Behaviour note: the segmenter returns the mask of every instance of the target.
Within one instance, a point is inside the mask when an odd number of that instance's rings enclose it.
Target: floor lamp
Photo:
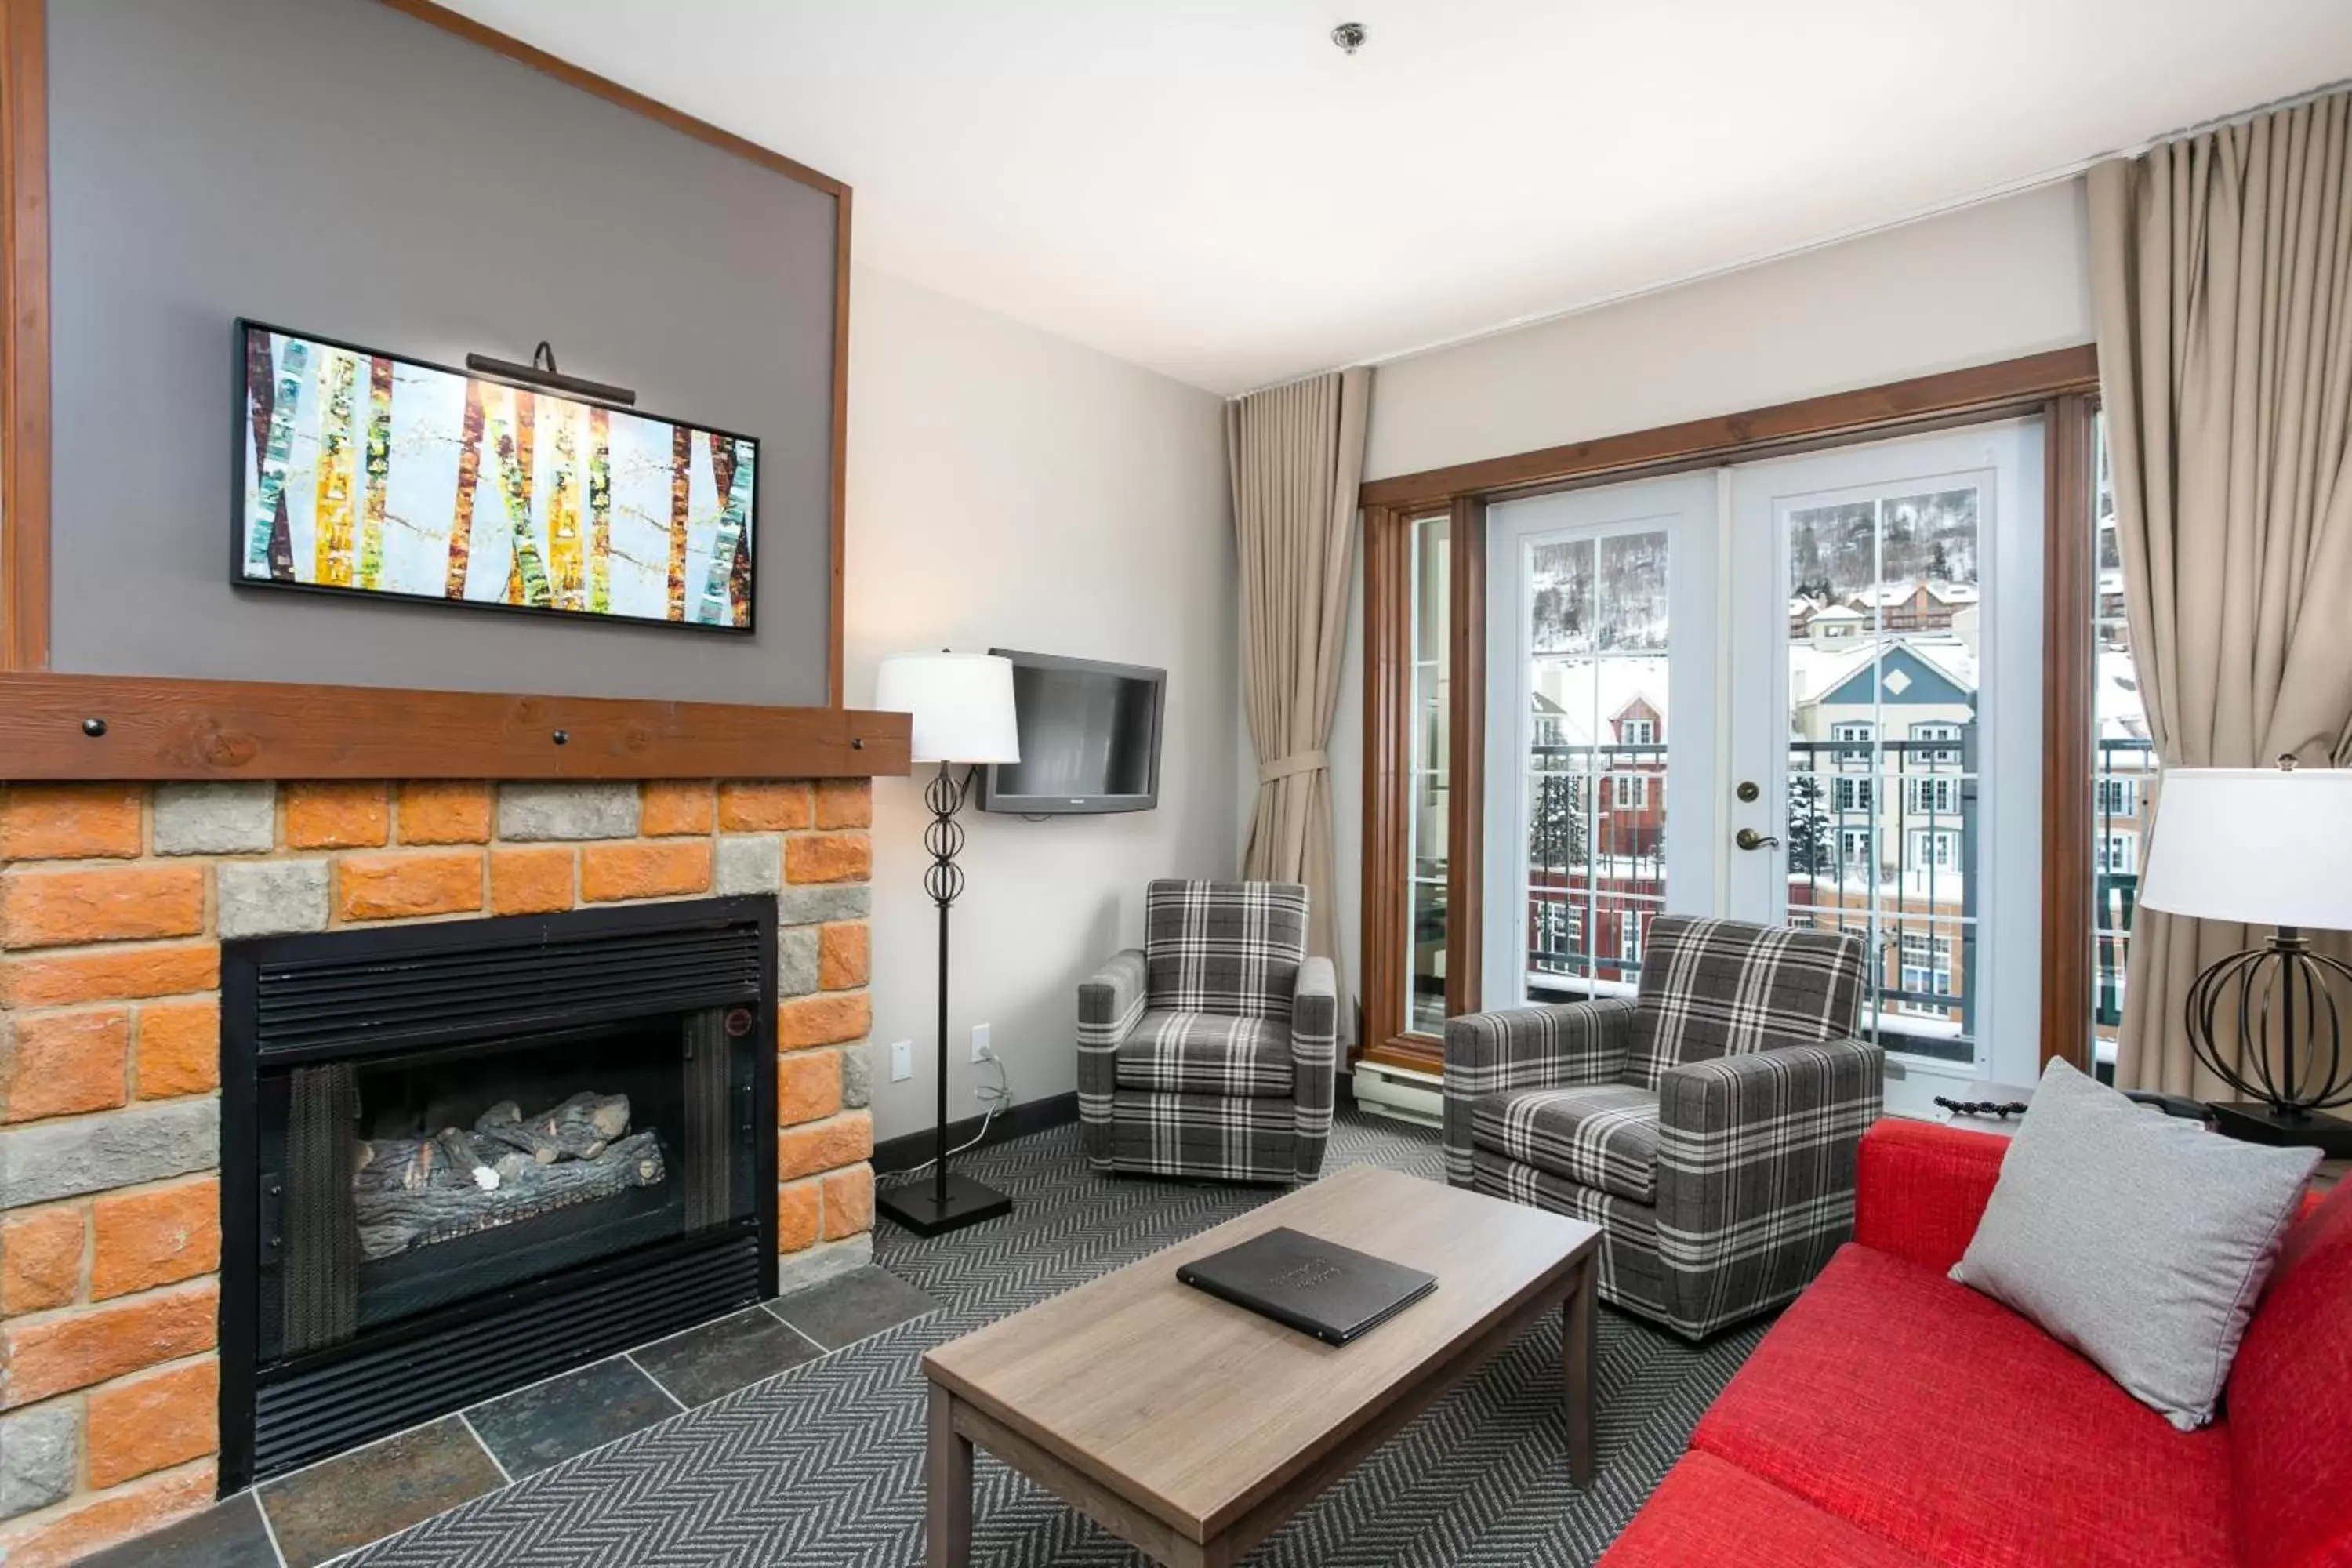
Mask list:
[[[919,1236],[929,1237],[959,1229],[1011,1213],[1010,1196],[949,1171],[949,1077],[950,912],[964,884],[956,859],[964,837],[956,818],[982,764],[1019,761],[1012,664],[1001,657],[942,652],[887,657],[877,673],[875,708],[912,715],[910,762],[939,767],[924,794],[932,818],[923,839],[931,859],[923,882],[938,910],[938,1072],[934,1161],[929,1176],[877,1194],[878,1212]]]
[[[2305,930],[2352,930],[2352,769],[2301,768],[2284,756],[2274,769],[2165,769],[2140,904],[2196,918],[2274,928],[2270,943],[2222,958],[2200,973],[2186,998],[2185,1023],[2193,1051],[2206,1069],[2242,1098],[2208,1106],[2215,1130],[2246,1141],[2321,1148],[2330,1157],[2352,1156],[2352,1123],[2326,1112],[2352,1103],[2352,1052],[2346,1042],[2341,995],[2352,993],[2352,968],[2314,949]]]

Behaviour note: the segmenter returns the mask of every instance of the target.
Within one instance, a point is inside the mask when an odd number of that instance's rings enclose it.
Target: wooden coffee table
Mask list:
[[[1590,1225],[1379,1168],[1347,1169],[1140,1261],[942,1346],[923,1358],[929,1382],[927,1563],[950,1568],[969,1562],[972,1523],[972,1447],[976,1442],[1150,1556],[1180,1568],[1232,1563],[1548,1310],[1564,1311],[1564,1394],[1570,1480],[1589,1487],[1594,1465],[1594,1286],[1601,1231]],[[1177,1282],[1177,1265],[1283,1225],[1435,1274],[1437,1290],[1350,1345],[1335,1348]]]

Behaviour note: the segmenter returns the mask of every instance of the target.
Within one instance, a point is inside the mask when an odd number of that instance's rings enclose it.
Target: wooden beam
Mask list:
[[[1449,1017],[1479,1011],[1482,1003],[1486,641],[1486,562],[1487,503],[1482,496],[1459,497],[1452,503],[1449,528],[1451,576],[1449,679],[1450,682],[1447,948],[1447,1011]]]
[[[900,775],[908,772],[910,720],[898,713],[612,699],[49,674],[0,675],[0,780],[432,779],[779,778]]]
[[[1362,519],[1365,573],[1365,646],[1360,983],[1363,1001],[1358,1047],[1386,1039],[1404,1027],[1409,882],[1403,861],[1408,852],[1406,761],[1409,753],[1410,669],[1404,645],[1410,635],[1408,594],[1411,521],[1379,508],[1365,509]]]
[[[2089,395],[2067,394],[2051,399],[2045,409],[2043,730],[2042,786],[2041,1063],[2061,1057],[2081,1071],[2090,1072],[2094,994],[2094,851],[2095,551],[2095,402]]]
[[[2097,380],[2095,346],[2087,344],[1990,364],[1735,414],[1366,482],[1360,489],[1363,505],[1423,510],[1448,505],[1456,496],[1528,489],[1599,475],[1702,460],[1712,463],[1747,459],[1799,443],[1859,432],[1891,433],[1909,423],[2011,409],[2030,414],[2054,395],[2095,391]]]
[[[5,428],[0,428],[0,671],[43,669],[48,663],[50,623],[49,511],[50,488],[49,263],[45,0],[0,0],[0,403],[5,403]]]

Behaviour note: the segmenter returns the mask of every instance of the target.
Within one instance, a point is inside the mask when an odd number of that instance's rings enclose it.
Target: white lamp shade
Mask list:
[[[874,705],[879,710],[908,712],[912,718],[910,761],[917,763],[1010,763],[1020,761],[1012,663],[1000,656],[944,653],[891,655],[880,662]]]
[[[2173,769],[2164,772],[2140,900],[2147,906],[2185,915],[2256,925],[2352,930],[2352,769]]]

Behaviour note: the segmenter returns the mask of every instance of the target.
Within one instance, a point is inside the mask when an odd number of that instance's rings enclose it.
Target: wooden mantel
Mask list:
[[[908,772],[910,719],[905,714],[846,710],[37,673],[0,674],[0,781],[295,779],[517,779],[797,778],[902,775]]]

